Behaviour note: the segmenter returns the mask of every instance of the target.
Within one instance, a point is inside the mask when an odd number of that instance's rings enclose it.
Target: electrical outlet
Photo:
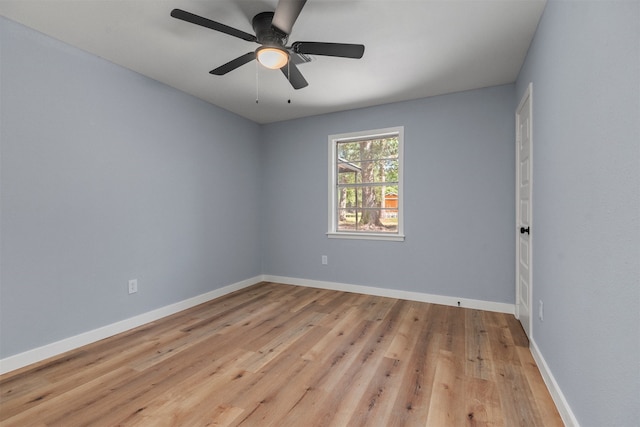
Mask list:
[[[132,294],[137,292],[138,290],[138,284],[137,279],[130,279],[128,283],[128,290],[129,294]]]
[[[323,265],[327,265],[328,263],[328,257],[326,255],[322,255],[322,263]]]
[[[539,314],[539,318],[542,322],[544,313],[543,308],[543,301],[541,300],[539,300],[539,311],[538,316]]]

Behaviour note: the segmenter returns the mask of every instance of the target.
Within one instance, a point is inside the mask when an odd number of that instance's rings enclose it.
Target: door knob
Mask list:
[[[525,228],[523,227],[520,228],[520,233],[523,234],[530,234],[530,227]]]

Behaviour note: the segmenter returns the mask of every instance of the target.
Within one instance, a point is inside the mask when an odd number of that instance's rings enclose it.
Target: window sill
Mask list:
[[[372,240],[397,241],[404,241],[406,236],[397,234],[370,233],[360,232],[362,233],[336,232],[326,232],[328,238],[345,239]]]

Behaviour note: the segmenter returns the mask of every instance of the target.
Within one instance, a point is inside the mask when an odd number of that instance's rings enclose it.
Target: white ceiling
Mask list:
[[[545,5],[543,0],[308,0],[293,29],[288,41],[313,41],[357,43],[367,46],[361,60],[315,56],[311,62],[298,66],[310,85],[295,91],[279,70],[268,70],[249,63],[224,76],[212,76],[209,71],[240,55],[254,50],[259,45],[170,17],[172,8],[180,8],[253,34],[251,19],[258,12],[275,10],[277,0],[0,0],[0,14],[55,38],[188,93],[259,123],[264,123],[510,83],[515,81]]]

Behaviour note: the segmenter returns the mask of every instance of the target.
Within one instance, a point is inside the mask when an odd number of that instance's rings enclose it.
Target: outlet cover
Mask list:
[[[132,294],[137,292],[138,290],[138,284],[137,279],[130,279],[128,283],[128,290],[129,294]]]
[[[539,300],[539,318],[542,322],[544,313],[543,308],[543,301],[541,300]]]
[[[322,263],[323,265],[327,265],[328,263],[328,257],[326,255],[322,255]]]

